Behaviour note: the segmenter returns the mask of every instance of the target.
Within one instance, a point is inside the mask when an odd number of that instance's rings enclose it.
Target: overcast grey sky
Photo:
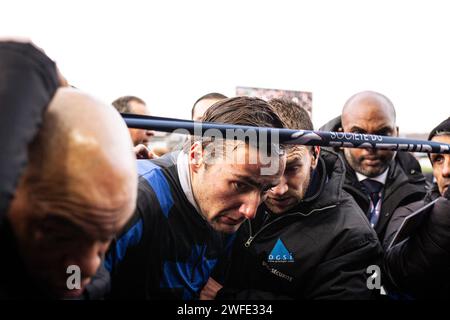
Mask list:
[[[427,132],[450,115],[448,98],[450,69],[450,13],[448,1],[432,0],[338,0],[289,1],[241,0],[216,1],[212,0],[116,1],[50,1],[0,0],[2,16],[0,20],[0,35],[20,35],[30,37],[52,57],[72,84],[108,102],[124,94],[138,95],[148,102],[155,115],[189,118],[191,105],[198,97],[210,91],[218,91],[230,96],[234,94],[236,85],[309,91],[313,91],[313,123],[318,127],[339,113],[345,100],[354,93],[368,89],[384,93],[395,103],[401,132]]]

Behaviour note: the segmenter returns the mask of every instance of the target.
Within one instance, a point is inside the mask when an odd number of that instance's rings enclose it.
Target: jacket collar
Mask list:
[[[412,183],[412,184],[424,181],[420,166],[413,156],[405,152],[398,152],[394,158],[391,162],[388,169],[388,174],[386,180],[385,186],[392,191],[400,186],[406,182]],[[349,165],[347,161],[345,161],[345,166],[347,173],[345,180],[345,184],[352,186],[358,190],[362,189],[357,178],[355,171]],[[344,155],[341,151],[341,155],[344,159]],[[384,193],[390,193],[389,191]]]
[[[441,196],[437,183],[433,183],[429,189],[428,188],[427,194],[424,200],[426,201],[424,202],[430,202]]]
[[[345,167],[341,158],[333,151],[322,149],[320,155],[318,167],[316,169],[316,180],[318,183],[313,192],[308,189],[306,197],[294,208],[289,212],[302,211],[309,211],[325,207],[339,203],[342,196],[342,189],[345,179]]]

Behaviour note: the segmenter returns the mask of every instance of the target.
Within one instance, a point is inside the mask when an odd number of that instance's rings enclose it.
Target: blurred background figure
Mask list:
[[[220,93],[212,92],[214,93],[209,93],[204,95],[197,100],[194,104],[192,108],[191,115],[192,120],[196,121],[200,121],[203,116],[203,115],[208,108],[217,102],[227,98],[228,97]]]
[[[145,102],[141,99],[135,96],[124,96],[119,98],[112,102],[112,105],[121,113],[128,113],[142,115],[150,115],[149,109]],[[154,135],[154,131],[150,130],[142,129],[129,128],[130,135],[132,139],[134,146],[141,144],[147,145],[150,140]]]
[[[152,139],[151,144],[151,149],[156,156],[161,156],[169,152],[182,149],[189,136],[190,135],[185,134],[175,133],[168,133],[157,132]],[[191,112],[191,119],[195,121],[201,121],[203,115],[207,109],[217,102],[227,98],[226,96],[220,93],[213,92],[204,95],[198,99],[196,101],[193,105]]]
[[[133,128],[129,128],[130,135],[132,140],[135,147],[135,151],[137,158],[144,159],[151,159],[155,157],[155,154],[148,148],[148,144],[150,140],[156,133],[152,130],[141,129]],[[120,113],[128,113],[140,115],[150,115],[149,109],[145,102],[141,98],[134,96],[122,96],[111,103]]]

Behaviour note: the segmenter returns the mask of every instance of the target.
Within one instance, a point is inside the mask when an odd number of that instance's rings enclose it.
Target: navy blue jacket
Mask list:
[[[172,153],[156,160],[138,160],[139,186],[137,205],[134,215],[121,234],[113,243],[106,256],[106,268],[110,270],[112,283],[111,298],[142,299],[195,299],[208,279],[220,255],[226,251],[227,243],[233,238],[214,230],[203,218],[190,203],[183,192],[179,181],[176,163],[177,153]]]

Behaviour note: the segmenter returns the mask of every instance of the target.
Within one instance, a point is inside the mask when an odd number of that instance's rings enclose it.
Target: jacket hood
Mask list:
[[[388,174],[386,182],[390,190],[386,193],[390,194],[396,189],[400,187],[405,183],[416,184],[424,181],[420,165],[416,159],[410,154],[406,152],[398,152],[389,165]],[[360,190],[360,185],[355,172],[349,165],[347,161],[345,161],[345,166],[348,173],[345,181],[346,185],[352,186]],[[341,156],[344,157],[343,153],[339,152]]]
[[[338,131],[341,127],[341,116],[338,116],[329,121],[319,128],[320,131],[330,131],[334,132]]]
[[[320,182],[318,187],[313,194],[302,200],[292,211],[300,211],[307,206],[308,211],[334,205],[340,202],[343,195],[343,190],[342,188],[345,181],[345,172],[346,172],[344,163],[341,157],[335,152],[325,149],[321,149],[319,161],[317,169],[319,176]]]
[[[441,196],[437,183],[433,183],[429,188],[427,191],[427,194],[424,200],[426,202],[430,202],[440,197]]]

